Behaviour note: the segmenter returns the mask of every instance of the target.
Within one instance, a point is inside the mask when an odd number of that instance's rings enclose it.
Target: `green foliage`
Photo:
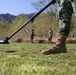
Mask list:
[[[76,75],[76,53],[75,55],[76,49],[76,45],[74,44],[68,44],[66,45],[68,50],[68,53],[54,54],[56,55],[51,54],[53,55],[42,55],[40,52],[44,49],[46,49],[50,47],[51,46],[53,45],[51,44],[52,45],[48,44],[32,44],[28,43],[30,44],[26,43],[13,43],[9,45],[7,44],[8,45],[4,44],[6,45],[0,45],[0,75]]]
[[[21,14],[17,16],[10,27],[8,34],[9,36],[11,34],[15,31],[19,29],[22,25],[26,23],[28,19],[26,15],[25,14]],[[15,37],[21,37],[19,38],[25,37],[26,32],[27,31],[25,30],[29,28],[29,24],[27,28],[27,25],[25,29],[25,27],[16,34]]]
[[[58,28],[58,17],[57,13],[56,15],[57,11],[58,8],[56,4],[52,5],[50,5],[49,8],[48,7],[45,11],[47,12],[43,13],[37,17],[34,21],[35,22],[31,22],[16,34],[13,38],[26,38],[24,37],[30,38],[31,30],[32,29],[36,30],[35,31],[35,34],[38,35],[42,35],[44,37],[48,37],[48,32],[49,28],[52,28],[53,32],[53,36],[55,36],[57,32]],[[16,17],[17,16],[13,16],[9,14],[4,15],[7,16],[11,16],[10,20],[12,23],[10,26],[7,26],[6,23],[2,22],[0,22],[0,39],[4,38],[10,35],[20,28],[21,26],[27,22],[29,18],[24,14],[20,14]],[[46,4],[47,4],[52,0],[38,0],[38,2],[34,3],[31,4],[38,10],[38,11],[43,8]],[[72,33],[76,31],[72,29],[74,29],[74,25],[76,25],[74,21],[74,18],[72,18],[71,33],[72,31]],[[7,20],[6,21],[7,23]],[[12,21],[13,19],[13,22]]]
[[[35,22],[31,22],[27,25],[14,36],[14,38],[19,37],[20,38],[29,37],[30,39],[31,29],[34,29],[35,30],[35,34],[38,35],[42,35],[43,37],[47,37],[48,35],[48,31],[50,27],[54,30],[54,34],[55,33],[57,32],[55,31],[58,26],[57,24],[58,24],[56,16],[55,18],[51,13],[50,15],[47,13],[43,13],[37,17],[34,21]],[[25,23],[29,20],[28,19],[26,15],[22,14],[21,14],[17,16],[10,27],[9,31],[8,32],[8,36],[18,29]]]
[[[51,18],[52,20],[50,21],[53,22],[53,25],[52,25],[49,23],[50,26],[53,28],[53,30],[55,30],[55,33],[57,29],[56,29],[56,27],[59,28],[57,27],[58,26],[58,22],[57,21],[58,21],[58,16],[57,19],[54,20],[54,19],[52,19],[52,18],[56,18],[56,16],[58,12],[58,8],[59,7],[58,4],[59,4],[59,0],[56,0],[56,3],[51,5],[45,10],[49,16],[49,17],[51,16]],[[38,0],[38,2],[35,2],[31,4],[38,10],[41,10],[43,7],[45,7],[49,2],[53,0]],[[72,30],[74,29],[74,25],[76,24],[74,23],[74,18],[72,19],[72,23],[71,23],[71,32],[73,33],[73,32],[76,32]],[[50,20],[50,18],[49,19]],[[57,26],[56,25],[57,24]],[[47,27],[45,26],[45,27]],[[51,14],[51,15],[50,15]],[[48,16],[47,16],[48,17]],[[49,22],[49,21],[48,21]],[[72,32],[73,31],[73,32]]]
[[[0,37],[1,39],[5,37],[7,33],[6,31],[8,31],[8,26],[5,26],[7,25],[3,22],[0,22]]]
[[[48,37],[48,32],[49,28],[52,28],[53,32],[53,36],[57,36],[56,35],[58,28],[59,25],[58,24],[59,20],[58,22],[58,15],[53,14],[49,12],[47,13],[43,13],[38,16],[38,18],[37,16],[33,22],[31,22],[22,29],[15,35],[13,36],[14,40],[16,38],[30,38],[31,30],[34,29],[35,30],[35,34],[43,37]],[[0,22],[0,31],[1,35],[0,33],[0,39],[2,39],[10,35],[20,28],[20,27],[26,23],[29,19],[25,14],[21,14],[17,16],[10,26],[6,26],[6,24],[2,22]],[[73,18],[72,20],[72,26],[71,31],[73,31],[74,25]]]
[[[45,37],[49,36],[48,35],[48,31],[51,27],[54,32],[55,33],[57,32],[55,31],[58,26],[58,23],[56,18],[50,14],[50,15],[47,13],[44,14],[42,14],[38,16],[35,20],[33,24],[33,26],[35,30],[36,34],[41,35]]]

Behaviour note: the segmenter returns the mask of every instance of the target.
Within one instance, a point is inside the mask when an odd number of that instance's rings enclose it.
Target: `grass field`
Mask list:
[[[0,75],[76,75],[76,44],[66,44],[68,51],[68,53],[54,54],[56,55],[51,54],[53,55],[42,55],[40,52],[44,49],[46,49],[53,45],[54,44],[39,44],[23,43],[13,43],[9,44],[0,44]]]

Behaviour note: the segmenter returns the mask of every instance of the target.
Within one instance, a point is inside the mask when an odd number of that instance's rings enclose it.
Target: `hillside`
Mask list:
[[[39,38],[43,37],[41,38],[47,38],[48,36],[48,32],[49,28],[52,28],[53,32],[53,36],[56,37],[56,35],[58,28],[59,20],[57,16],[50,13],[51,14],[47,13],[43,13],[41,14],[36,18],[35,19],[33,22],[31,22],[16,34],[17,35],[13,37],[16,38],[23,38],[21,39],[26,38],[30,38],[31,29],[34,29],[35,30],[35,34],[39,36],[34,37],[36,38],[39,37]],[[18,16],[13,15],[6,13],[8,14],[0,14],[0,39],[2,39],[10,35],[11,34],[24,24],[29,20],[27,19],[29,19],[36,13],[26,14],[22,14],[16,15]],[[73,30],[75,30],[75,26],[73,25],[76,25],[73,17],[72,22],[72,26],[71,33],[72,31],[71,35],[73,32],[73,35],[75,31]]]
[[[4,22],[7,26],[8,25],[12,24],[12,22],[17,16],[7,13],[5,14],[0,14],[0,22]],[[29,14],[24,14],[29,18],[30,18],[35,14],[33,13]]]
[[[12,14],[7,13],[5,14],[0,14],[0,22],[3,22],[7,25],[12,24],[12,22],[17,16],[16,15],[12,15]],[[31,13],[29,14],[25,14],[29,19],[36,13]],[[75,19],[76,21],[76,16]]]
[[[12,15],[8,13],[4,14],[0,14],[0,21],[5,23],[7,25],[11,24],[13,20],[14,20],[16,16],[14,15]]]
[[[8,13],[4,14],[0,14],[0,39],[2,39],[6,37],[10,35],[11,32],[12,33],[17,29],[24,23],[34,15],[34,13],[28,14],[20,14],[16,16],[17,15],[13,15],[11,14]],[[24,32],[23,30],[22,34]],[[13,29],[12,27],[13,25]],[[15,28],[16,28],[16,29],[15,30]],[[6,33],[6,31],[7,31],[7,32]],[[9,35],[8,35],[8,34],[9,34]]]

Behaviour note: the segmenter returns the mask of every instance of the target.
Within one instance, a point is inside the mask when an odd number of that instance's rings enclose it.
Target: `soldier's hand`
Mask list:
[[[52,4],[56,3],[56,0],[52,0]]]

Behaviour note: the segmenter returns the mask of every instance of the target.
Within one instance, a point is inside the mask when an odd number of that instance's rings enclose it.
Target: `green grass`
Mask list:
[[[9,44],[0,44],[0,75],[76,75],[76,54],[75,56],[76,48],[76,44],[68,44],[66,45],[68,50],[68,53],[54,54],[56,55],[50,54],[52,55],[42,55],[40,52],[44,49],[46,49],[52,46],[54,44],[38,44],[22,43],[13,43]]]

